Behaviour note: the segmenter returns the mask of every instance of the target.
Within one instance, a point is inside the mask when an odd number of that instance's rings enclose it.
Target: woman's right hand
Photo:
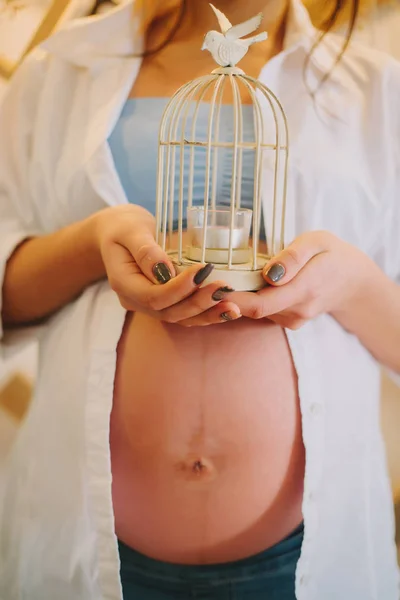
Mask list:
[[[135,205],[123,205],[105,209],[94,216],[96,240],[104,263],[110,285],[118,296],[122,306],[128,311],[143,312],[165,322],[176,323],[186,327],[207,325],[224,322],[240,318],[240,311],[237,305],[229,301],[230,290],[222,280],[200,287],[211,272],[212,265],[194,266],[177,275],[169,257],[155,241],[155,221],[153,215],[143,208]]]

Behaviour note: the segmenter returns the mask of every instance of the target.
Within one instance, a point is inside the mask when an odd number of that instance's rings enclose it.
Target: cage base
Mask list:
[[[258,291],[267,285],[262,275],[262,269],[270,257],[266,255],[257,255],[258,266],[254,271],[252,268],[252,263],[233,265],[230,270],[226,265],[216,264],[214,269],[201,286],[207,285],[216,281],[221,281],[232,288],[236,291]],[[186,257],[179,263],[177,253],[168,253],[174,265],[175,269],[178,274],[190,267],[201,264],[200,262],[191,260]]]

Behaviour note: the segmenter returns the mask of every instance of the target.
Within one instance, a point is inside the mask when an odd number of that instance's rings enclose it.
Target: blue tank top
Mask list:
[[[110,137],[109,142],[116,169],[129,202],[142,206],[154,214],[156,203],[157,171],[158,163],[158,138],[160,124],[168,99],[156,97],[131,99],[127,101]],[[221,205],[230,204],[232,162],[232,149],[222,147],[218,152],[217,204]],[[241,205],[252,209],[254,185],[254,151],[245,150],[243,154],[242,192]],[[193,205],[202,205],[204,201],[206,162],[206,152],[204,148],[196,148],[193,194]],[[224,141],[233,141],[233,106],[223,105],[220,112],[220,129]],[[208,105],[201,105],[199,111],[196,129],[196,139],[207,140],[209,109]],[[244,105],[243,110],[243,141],[254,141],[253,107]],[[175,202],[178,203],[179,173],[176,174]],[[185,191],[184,198],[187,198],[188,170],[184,183]],[[189,139],[191,128],[191,120],[189,116],[187,127]]]

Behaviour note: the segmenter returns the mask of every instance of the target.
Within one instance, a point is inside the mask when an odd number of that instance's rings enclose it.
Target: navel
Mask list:
[[[193,455],[188,455],[185,459],[175,464],[175,469],[185,480],[192,481],[207,482],[215,479],[217,472],[213,462],[205,457]]]

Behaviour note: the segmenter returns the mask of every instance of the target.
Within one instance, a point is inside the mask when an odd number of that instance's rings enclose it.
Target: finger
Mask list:
[[[304,266],[316,255],[329,251],[332,245],[333,236],[326,232],[310,232],[302,235],[295,239],[291,244],[265,265],[263,272],[263,276],[267,283],[276,286],[284,285],[293,279]]]
[[[205,265],[196,265],[187,269],[162,286],[148,285],[147,281],[144,282],[143,291],[141,297],[144,303],[153,310],[157,311],[161,311],[176,304],[189,297],[197,291],[214,269],[214,265],[209,264]],[[141,281],[138,286],[135,282],[135,290],[138,295],[141,291]]]
[[[235,304],[229,301],[223,301],[209,310],[191,318],[179,322],[178,324],[185,327],[202,326],[206,326],[214,324],[230,322],[241,318],[241,313],[239,307]]]
[[[189,319],[206,311],[218,304],[222,301],[229,298],[230,294],[232,294],[234,290],[221,281],[217,281],[199,289],[188,298],[170,307],[159,312],[157,317],[162,320],[173,323]]]
[[[187,269],[163,285],[154,285],[141,271],[135,261],[126,259],[126,250],[121,246],[115,245],[111,250],[113,262],[116,265],[113,274],[109,276],[110,285],[117,294],[125,299],[124,304],[132,305],[132,310],[138,310],[138,307],[142,307],[146,310],[161,311],[182,301],[198,290],[213,270],[213,265],[196,265]]]
[[[239,292],[234,293],[230,296],[230,300],[238,305],[243,316],[253,319],[262,319],[289,309],[295,305],[304,301],[306,292],[306,282],[295,279],[289,285],[276,288],[271,287],[265,288],[257,293]]]
[[[295,313],[290,311],[284,311],[275,315],[269,315],[268,319],[283,328],[293,330],[297,330],[304,326],[307,322],[307,320],[300,317]]]
[[[123,242],[125,246],[129,251],[143,274],[153,283],[165,284],[175,276],[175,270],[172,262],[167,253],[156,243],[153,231],[150,223],[148,227],[142,226],[140,231],[124,239]]]

